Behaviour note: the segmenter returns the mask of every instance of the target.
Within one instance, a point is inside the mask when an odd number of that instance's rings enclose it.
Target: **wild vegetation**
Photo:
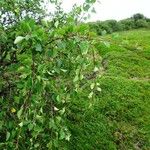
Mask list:
[[[130,18],[125,19],[118,21],[114,20],[110,20],[102,21],[92,22],[88,23],[90,27],[91,30],[96,32],[99,35],[103,35],[107,33],[110,33],[108,34],[118,31],[124,31],[134,29],[145,28],[149,28],[150,30],[150,19],[144,16],[143,14],[138,13],[134,15]]]
[[[148,28],[136,29],[128,31],[118,32],[111,31],[111,35],[99,36],[98,27],[93,29],[90,25],[81,23],[86,17],[79,18],[82,15],[93,10],[92,6],[95,0],[86,0],[81,7],[75,5],[70,13],[66,14],[61,7],[61,2],[56,0],[50,1],[55,7],[55,14],[45,12],[43,8],[41,8],[42,0],[22,1],[15,1],[7,0],[5,1],[0,1],[1,8],[0,13],[0,32],[1,36],[0,43],[0,131],[0,149],[9,150],[20,149],[36,149],[43,150],[47,149],[54,150],[90,150],[94,149],[101,150],[116,150],[141,149],[146,150],[150,148],[150,117],[149,113],[150,107],[150,103],[149,99],[150,95],[150,47],[149,43],[150,35],[150,31]],[[142,15],[138,14],[134,16],[134,22],[142,22],[140,19],[150,21]],[[43,20],[47,16],[49,17],[49,21]]]
[[[104,150],[129,150],[127,149],[137,150],[139,149],[146,150],[150,149],[150,117],[149,113],[150,107],[150,49],[149,41],[150,37],[150,30],[146,29],[134,30],[114,33],[106,36],[103,36],[104,40],[109,41],[110,45],[106,47],[106,44],[99,44],[98,52],[101,54],[102,58],[101,68],[102,72],[101,78],[96,81],[100,84],[102,91],[96,95],[94,101],[92,101],[93,105],[89,109],[87,100],[84,96],[84,92],[82,94],[83,97],[79,99],[77,98],[73,100],[70,106],[70,111],[68,114],[68,122],[72,136],[71,140],[68,145],[68,149],[74,149],[87,150],[91,149]]]

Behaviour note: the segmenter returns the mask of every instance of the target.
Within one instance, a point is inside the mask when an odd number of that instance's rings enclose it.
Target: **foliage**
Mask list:
[[[60,149],[63,140],[69,141],[71,134],[66,125],[66,112],[68,104],[72,99],[74,94],[76,94],[80,97],[79,91],[83,91],[84,87],[92,85],[91,91],[85,97],[92,99],[97,85],[92,81],[86,82],[87,80],[86,76],[90,73],[95,73],[94,69],[98,64],[95,58],[96,57],[94,34],[89,32],[87,25],[80,25],[77,19],[83,9],[84,13],[90,9],[95,0],[88,0],[80,7],[74,6],[73,10],[68,14],[64,13],[61,7],[61,1],[50,1],[56,6],[56,10],[50,21],[46,21],[42,19],[47,15],[41,7],[43,1],[32,0],[34,1],[1,1],[0,3],[2,7],[0,20],[1,22],[0,31],[1,35],[0,56],[0,75],[0,110],[1,108],[0,116],[1,120],[0,125],[0,149]]]
[[[140,14],[136,14],[134,15],[133,16],[133,17],[127,19],[119,20],[121,21],[112,20],[100,21],[89,23],[88,23],[91,30],[92,31],[96,32],[99,35],[103,35],[103,32],[110,33],[108,34],[118,31],[124,31],[133,29],[144,28],[148,28],[150,27],[149,20],[148,18],[144,17],[144,15]]]
[[[136,22],[136,28],[147,28],[148,26],[148,22],[146,20],[142,19],[138,20]]]
[[[135,14],[134,14],[132,18],[136,21],[138,20],[145,19],[144,15],[139,13]]]

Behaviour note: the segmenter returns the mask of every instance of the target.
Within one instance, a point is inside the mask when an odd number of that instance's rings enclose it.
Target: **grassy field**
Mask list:
[[[150,150],[150,30],[140,29],[142,30],[136,30],[114,33],[111,35],[104,36],[103,38],[110,43],[110,47],[107,47],[102,44],[98,45],[98,50],[102,57],[103,76],[98,80],[103,91],[98,93],[93,102],[93,104],[89,109],[89,101],[83,94],[83,98],[79,98],[74,95],[74,99],[70,105],[70,110],[68,113],[68,123],[70,130],[72,134],[71,141],[66,144],[66,149],[73,150],[142,150]]]

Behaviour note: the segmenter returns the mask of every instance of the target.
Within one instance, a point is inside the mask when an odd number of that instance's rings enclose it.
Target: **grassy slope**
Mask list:
[[[70,107],[70,112],[68,115],[68,122],[72,135],[71,141],[67,145],[67,149],[72,150],[114,150],[118,149],[123,150],[140,150],[138,149],[146,150],[150,149],[150,30],[146,30],[142,29],[144,30],[139,30],[124,32],[117,33],[103,37],[111,43],[110,49],[100,44],[98,50],[102,55],[103,59],[102,63],[105,70],[104,74],[99,80],[102,90],[102,92],[97,94],[97,96],[93,102],[92,107],[88,108],[89,101],[83,96],[82,100],[75,97]]]

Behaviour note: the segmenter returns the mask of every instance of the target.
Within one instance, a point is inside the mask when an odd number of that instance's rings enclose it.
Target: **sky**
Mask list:
[[[141,13],[145,16],[150,18],[150,0],[98,0],[101,2],[95,4],[96,14],[92,14],[91,19],[90,17],[89,21],[103,20],[107,20],[112,19],[119,20],[131,17],[132,15],[137,13]],[[85,1],[83,0],[63,0],[63,7],[65,11],[67,11],[71,10],[73,4],[77,3],[78,4],[83,4],[81,3]]]

